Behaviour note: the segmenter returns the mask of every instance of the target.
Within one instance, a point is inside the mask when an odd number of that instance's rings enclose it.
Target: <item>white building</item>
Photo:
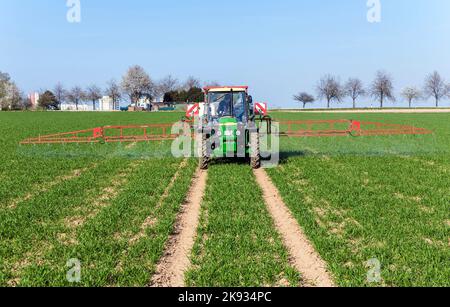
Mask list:
[[[108,96],[103,96],[99,101],[99,107],[100,111],[116,111],[118,108],[118,104],[116,107],[112,98]]]
[[[39,102],[39,98],[40,96],[38,92],[33,92],[35,93],[28,94],[28,98],[30,101],[32,106],[31,107],[32,109],[36,109],[38,106]]]
[[[78,105],[78,110],[75,104],[71,103],[65,103],[61,104],[61,111],[94,111],[94,109],[92,103],[87,102],[83,102]],[[114,111],[119,109],[119,105],[115,106],[112,98],[108,96],[103,96],[98,102],[98,107],[96,107],[95,111]]]
[[[81,104],[81,102],[78,106],[78,110],[75,104],[68,103],[64,103],[62,104],[61,105],[61,111],[93,111],[93,106],[90,104]]]

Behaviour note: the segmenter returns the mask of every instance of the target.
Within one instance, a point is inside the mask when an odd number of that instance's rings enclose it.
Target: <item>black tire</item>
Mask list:
[[[257,132],[252,132],[250,135],[250,150],[251,148],[250,159],[251,167],[254,169],[259,169],[261,166],[260,144],[259,133]]]
[[[210,158],[208,150],[208,140],[205,138],[203,138],[202,143],[200,162],[200,169],[205,170],[207,170],[209,166]]]

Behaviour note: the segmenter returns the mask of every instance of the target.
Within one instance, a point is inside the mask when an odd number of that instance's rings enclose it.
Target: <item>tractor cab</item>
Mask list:
[[[253,115],[253,106],[252,97],[248,95],[248,87],[244,86],[238,86],[234,87],[208,87],[204,89],[205,93],[206,116],[208,122],[219,123],[225,118],[228,123],[232,118],[238,123],[246,123]]]
[[[251,161],[254,168],[259,167],[259,148],[258,129],[255,123],[255,116],[252,98],[248,93],[248,86],[229,86],[227,87],[208,87],[204,88],[205,96],[204,111],[202,122],[201,132],[203,135],[203,140],[201,158],[201,167],[205,169],[208,167],[208,163],[212,157],[252,157]]]

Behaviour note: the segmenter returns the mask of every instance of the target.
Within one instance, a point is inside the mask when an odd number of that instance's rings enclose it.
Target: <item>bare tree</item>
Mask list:
[[[21,105],[22,109],[26,110],[26,111],[30,109],[32,106],[33,105],[31,99],[25,95],[23,95],[21,101]]]
[[[303,109],[305,109],[307,104],[309,103],[313,103],[315,100],[315,98],[311,95],[305,92],[302,92],[297,95],[294,95],[294,100],[295,100],[302,103],[303,105]]]
[[[376,77],[371,86],[370,91],[371,96],[377,99],[380,103],[380,107],[383,108],[385,100],[390,100],[394,102],[396,101],[394,94],[394,90],[393,81],[392,77],[385,72],[378,71]]]
[[[122,94],[120,88],[120,87],[114,79],[113,79],[108,82],[107,87],[105,91],[105,94],[111,98],[113,102],[113,108],[115,111],[122,97]]]
[[[426,81],[425,79],[424,93],[427,98],[433,97],[434,98],[436,103],[436,107],[439,107],[439,103],[442,98],[446,96],[448,92],[448,88],[445,82],[445,81],[437,71],[436,71],[431,74],[427,76]]]
[[[183,86],[184,90],[187,91],[188,91],[193,88],[201,88],[201,84],[200,80],[195,78],[196,77],[190,76],[189,76],[187,80],[185,82]]]
[[[93,84],[89,86],[88,86],[86,90],[86,99],[91,101],[93,105],[93,109],[95,112],[96,108],[96,103],[101,97],[102,99],[102,90],[97,86]]]
[[[11,110],[16,110],[20,109],[21,105],[21,101],[23,96],[23,94],[18,87],[15,82],[10,82],[7,91],[7,103],[8,105]]]
[[[330,108],[331,106],[331,102],[334,101],[340,102],[344,96],[344,92],[340,83],[338,79],[331,75],[325,75],[319,82],[317,89],[318,96],[320,99],[325,98],[327,101],[327,107]]]
[[[68,101],[75,104],[76,108],[77,111],[78,109],[79,103],[86,99],[86,95],[82,88],[78,86],[74,86],[67,94],[67,97],[66,97]]]
[[[2,73],[0,70],[0,105],[1,109],[5,109],[9,107],[9,105],[7,101],[8,89],[8,88],[10,84],[10,78],[9,74],[5,73]]]
[[[141,66],[135,65],[137,66],[130,67],[126,74],[123,76],[122,83],[122,88],[124,92],[128,95],[132,103],[136,105],[142,97],[146,97],[150,98],[153,97],[155,91],[155,87],[153,82],[150,77]]]
[[[219,83],[216,81],[208,81],[204,83],[204,86],[207,87],[217,87],[221,86],[220,83]]]
[[[4,73],[0,71],[0,97],[5,96],[6,94],[6,85],[10,82],[10,78],[9,74],[5,73]]]
[[[62,83],[58,82],[54,88],[53,92],[58,102],[59,109],[60,107],[61,109],[61,105],[64,101],[66,96],[66,91],[63,86]]]
[[[179,83],[178,79],[175,78],[171,75],[169,75],[167,76],[159,82],[157,88],[158,96],[162,97],[163,96],[167,93],[174,91],[178,88],[179,84]]]
[[[407,87],[405,88],[404,88],[401,94],[407,100],[409,104],[409,108],[413,107],[412,106],[413,101],[421,98],[422,96],[422,92],[421,94],[420,90],[415,87]]]
[[[359,97],[367,95],[366,94],[366,92],[364,88],[363,84],[361,80],[356,78],[350,78],[347,82],[345,86],[345,94],[351,98],[353,102],[353,107],[355,110],[356,106],[356,102]]]
[[[46,90],[39,98],[39,106],[44,110],[53,110],[57,108],[59,104],[56,97],[52,91]]]

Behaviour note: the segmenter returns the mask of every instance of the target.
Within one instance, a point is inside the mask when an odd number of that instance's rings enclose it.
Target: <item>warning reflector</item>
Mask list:
[[[266,116],[268,113],[267,103],[256,103],[255,106],[255,114],[258,115]]]
[[[191,118],[198,116],[199,116],[200,112],[200,105],[198,104],[191,104],[193,105],[188,105],[187,111],[186,113],[186,117]]]

